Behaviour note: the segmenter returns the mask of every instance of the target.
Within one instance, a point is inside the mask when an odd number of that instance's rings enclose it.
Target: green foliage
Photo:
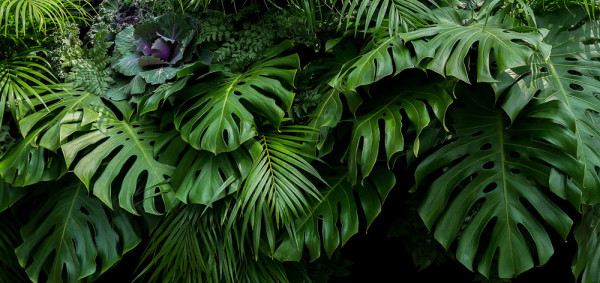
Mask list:
[[[27,32],[40,33],[46,33],[47,30],[53,28],[64,29],[66,22],[78,19],[84,19],[90,16],[83,7],[88,3],[85,1],[75,1],[67,0],[63,1],[53,0],[5,0],[0,5],[0,27],[3,27],[3,31],[5,35],[9,32],[17,36],[25,36]]]
[[[65,79],[72,67],[78,67],[81,61],[79,59],[83,58],[82,42],[79,37],[80,30],[76,24],[68,22],[62,30],[56,30],[49,35],[49,51],[47,57],[52,69],[59,79]]]
[[[122,254],[134,248],[141,240],[130,215],[116,213],[112,215],[99,200],[89,197],[83,183],[73,182],[56,190],[47,192],[46,201],[40,208],[35,211],[28,222],[21,230],[24,241],[15,251],[19,259],[20,264],[26,268],[27,273],[32,281],[37,282],[43,269],[48,276],[48,280],[52,282],[74,282],[90,276],[96,277],[108,269],[119,260]]]
[[[600,110],[599,31],[595,3],[527,1],[307,0],[269,1],[107,0],[94,2],[42,0],[7,0],[0,3],[0,203],[0,281],[70,282],[99,280],[127,252],[143,242],[143,254],[132,253],[121,263],[138,281],[231,282],[318,282],[346,272],[347,257],[340,251],[361,230],[377,225],[378,232],[389,228],[420,269],[454,259],[492,281],[514,277],[549,260],[561,238],[575,237],[578,248],[571,270],[583,282],[598,282],[597,206],[600,201]],[[89,23],[87,13],[97,14]],[[56,85],[55,78],[67,80]]]
[[[71,82],[76,87],[81,88],[98,96],[103,97],[108,95],[106,93],[110,85],[114,83],[113,75],[113,71],[109,66],[112,59],[108,54],[109,48],[114,44],[106,39],[108,35],[106,30],[95,34],[92,48],[84,47],[82,51],[83,56],[74,62],[66,79],[67,82]]]
[[[566,213],[545,194],[543,188],[561,191],[570,190],[567,198],[581,198],[581,193],[578,188],[564,188],[565,183],[558,181],[568,176],[580,181],[583,177],[583,164],[575,159],[577,143],[566,128],[538,113],[542,112],[561,113],[562,103],[556,100],[533,106],[524,110],[528,115],[512,124],[497,110],[488,107],[493,104],[482,99],[475,101],[468,90],[463,90],[460,98],[466,106],[451,113],[457,137],[454,141],[436,150],[419,163],[415,174],[417,186],[441,168],[444,173],[432,175],[434,179],[419,209],[420,214],[429,229],[434,229],[435,238],[447,249],[458,237],[457,259],[472,270],[476,254],[483,253],[476,269],[485,276],[489,275],[493,257],[498,253],[498,273],[501,278],[513,277],[532,267],[534,262],[533,254],[537,254],[539,264],[546,263],[554,251],[548,233],[536,214],[565,239],[573,222]],[[526,239],[529,235],[533,238],[537,252],[529,251]],[[475,213],[463,229],[459,226],[474,209]],[[489,227],[493,233],[482,240],[483,231]],[[474,89],[480,97],[484,95],[492,96],[484,90]]]

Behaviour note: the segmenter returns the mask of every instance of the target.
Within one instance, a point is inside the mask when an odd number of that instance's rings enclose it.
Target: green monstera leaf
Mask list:
[[[538,26],[548,28],[549,32],[543,41],[552,47],[552,52],[546,57],[542,54],[536,54],[532,59],[531,73],[524,72],[517,70],[502,75],[522,78],[510,87],[500,87],[499,91],[507,90],[507,100],[502,106],[511,117],[518,115],[520,109],[519,105],[523,105],[533,98],[544,101],[561,100],[567,107],[565,111],[570,115],[561,120],[563,124],[573,129],[578,141],[577,158],[585,163],[585,176],[582,184],[573,184],[583,188],[583,202],[593,204],[600,202],[600,179],[597,173],[597,167],[600,163],[600,148],[597,144],[597,140],[600,135],[600,125],[598,115],[600,111],[600,100],[597,95],[600,91],[600,49],[597,23],[587,21],[582,10],[576,9],[574,13],[564,11],[550,15],[537,17]],[[563,25],[557,25],[553,19],[560,18]]]
[[[276,57],[292,46],[292,42],[286,41],[265,52],[263,60],[255,64],[246,72],[237,74],[226,72],[218,72],[223,76],[208,82],[204,82],[187,88],[181,91],[179,95],[188,99],[179,110],[174,124],[181,130],[181,137],[195,148],[209,151],[215,154],[232,151],[239,148],[242,143],[257,135],[254,121],[256,115],[263,115],[277,128],[280,124],[286,111],[290,109],[294,94],[285,86],[292,84],[296,72],[299,67],[299,57],[295,54],[283,57]],[[279,106],[274,98],[278,99],[284,107]],[[253,110],[249,110],[246,103],[252,106]]]
[[[6,151],[8,152],[0,158],[0,174],[5,182],[18,187],[26,186],[45,181],[55,180],[61,177],[66,171],[65,163],[62,157],[54,153],[47,149],[35,144],[36,137],[43,129],[39,129],[16,143]]]
[[[358,165],[361,166],[362,179],[366,178],[371,172],[377,161],[381,137],[380,121],[384,121],[384,137],[383,141],[388,163],[396,153],[404,150],[404,137],[402,132],[403,110],[416,130],[416,135],[413,149],[416,156],[419,151],[419,136],[423,129],[429,124],[431,120],[427,105],[430,105],[436,118],[444,123],[446,111],[453,100],[451,96],[440,85],[433,84],[418,88],[411,88],[395,89],[386,93],[378,104],[378,108],[357,117],[353,127],[349,151],[349,179],[352,184],[356,183]]]
[[[48,192],[44,203],[34,211],[31,218],[21,231],[24,241],[15,251],[21,264],[33,282],[39,282],[42,273],[46,274],[49,282],[76,282],[87,277],[98,275],[107,270],[119,260],[122,254],[134,248],[140,242],[141,238],[128,215],[114,216],[103,205],[99,200],[88,197],[86,187],[77,180],[70,184],[60,184]]]
[[[523,110],[523,117],[512,123],[500,110],[494,110],[485,105],[493,105],[493,100],[484,101],[481,97],[492,98],[489,93],[468,93],[487,89],[459,90],[459,100],[465,101],[465,107],[452,112],[451,118],[455,120],[456,139],[436,150],[418,164],[415,174],[417,184],[421,185],[427,180],[433,180],[418,211],[427,227],[433,230],[435,238],[447,249],[454,241],[458,242],[456,256],[458,260],[471,270],[475,268],[485,276],[489,276],[492,262],[497,254],[498,275],[502,278],[513,277],[533,267],[535,254],[540,265],[546,263],[554,251],[547,227],[554,229],[563,239],[567,236],[573,222],[565,212],[548,195],[551,191],[566,192],[581,197],[581,190],[566,185],[565,176],[579,180],[583,179],[583,164],[575,159],[577,141],[570,130],[543,115],[544,111],[560,113],[565,106],[562,102],[556,101],[533,105]],[[533,240],[534,252],[528,248],[528,237]],[[492,231],[488,235],[485,230]]]
[[[450,8],[441,8],[433,11],[439,23],[430,27],[421,28],[400,35],[406,42],[421,39],[432,38],[425,44],[414,45],[416,49],[420,48],[433,49],[432,59],[428,64],[427,68],[445,76],[452,76],[469,83],[469,80],[465,59],[473,45],[478,44],[477,67],[477,82],[496,82],[491,73],[491,62],[490,57],[493,53],[497,67],[501,70],[527,65],[529,59],[535,50],[539,47],[543,36],[537,32],[519,32],[505,28],[504,15],[500,14],[488,17],[479,21],[473,21],[463,26],[463,19],[457,10]]]
[[[191,147],[179,137],[177,131],[173,130],[159,138],[155,147],[155,151],[159,157],[159,161],[175,166],[170,183],[176,192],[176,197],[185,203],[191,203],[209,205],[229,194],[236,192],[242,185],[253,165],[252,157],[242,148],[232,152],[215,155],[206,151],[199,151]]]
[[[586,206],[583,210],[583,217],[577,225],[574,231],[574,235],[578,246],[576,254],[573,261],[572,270],[579,282],[586,283],[593,283],[600,282],[600,207],[597,205],[593,206]]]
[[[296,231],[293,237],[286,235],[283,241],[278,247],[275,253],[275,258],[284,261],[300,261],[305,247],[308,249],[311,261],[318,259],[321,255],[322,245],[328,257],[331,257],[334,251],[345,244],[359,229],[359,221],[358,204],[362,206],[366,218],[367,228],[378,215],[388,194],[395,184],[396,180],[392,172],[384,168],[377,168],[370,177],[365,180],[364,185],[352,186],[347,179],[347,172],[342,168],[337,168],[326,172],[326,180],[331,186],[321,191],[323,197],[319,200],[312,201],[310,210],[307,214],[296,221]]]
[[[343,68],[332,80],[330,84],[338,89],[354,89],[363,85],[369,85],[380,80],[385,77],[397,74],[403,70],[415,66],[409,50],[404,44],[401,38],[397,36],[385,36],[383,37],[377,37],[364,47],[359,56],[345,64]]]
[[[108,206],[112,208],[112,187],[120,172],[127,172],[123,178],[116,184],[119,190],[118,197],[121,207],[131,213],[137,214],[134,197],[139,191],[143,192],[143,199],[140,199],[146,212],[154,214],[160,214],[155,202],[156,197],[162,198],[165,210],[169,211],[175,202],[174,194],[168,180],[173,172],[173,167],[155,160],[153,152],[153,145],[160,135],[158,128],[149,120],[135,117],[131,120],[121,120],[112,111],[105,111],[90,130],[66,143],[61,146],[68,167],[74,166],[73,171],[83,182],[87,187],[91,187],[94,194],[98,197]]]

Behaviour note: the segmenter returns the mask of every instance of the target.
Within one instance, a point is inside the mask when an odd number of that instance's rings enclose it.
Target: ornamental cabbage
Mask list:
[[[183,17],[172,14],[167,14],[152,22],[126,28],[117,35],[115,41],[115,61],[112,66],[116,71],[126,76],[139,76],[147,83],[155,85],[162,84],[175,77],[178,71],[186,66],[191,59],[195,49],[197,34],[193,24]]]

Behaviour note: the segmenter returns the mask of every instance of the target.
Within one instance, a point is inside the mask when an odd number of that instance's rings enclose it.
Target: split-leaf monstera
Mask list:
[[[110,281],[211,282],[322,282],[346,272],[357,278],[362,268],[380,264],[379,259],[413,258],[418,270],[453,259],[475,273],[443,274],[442,280],[473,281],[471,276],[514,278],[538,265],[556,281],[566,269],[544,267],[558,249],[561,255],[574,254],[569,278],[586,283],[600,283],[600,225],[600,21],[596,19],[599,6],[593,1],[517,1],[327,0],[286,1],[6,0],[0,2],[0,268],[0,282],[57,282]],[[351,242],[360,231],[371,231],[362,241],[378,241],[376,248],[362,249],[352,269],[345,271],[348,253],[362,242]],[[414,273],[412,265],[393,261],[394,273]],[[407,255],[386,245],[399,240]],[[574,237],[574,244],[561,243]]]

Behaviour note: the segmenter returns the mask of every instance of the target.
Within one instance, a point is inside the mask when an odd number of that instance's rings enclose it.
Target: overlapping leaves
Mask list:
[[[472,20],[462,18],[460,13],[456,10],[451,8],[441,8],[433,11],[440,23],[428,27],[420,28],[410,32],[401,34],[402,38],[407,41],[413,41],[419,39],[430,39],[426,44],[420,44],[414,48],[422,48],[433,49],[431,60],[426,67],[444,76],[452,76],[469,83],[467,56],[473,46],[477,45],[477,82],[494,82],[491,72],[493,63],[501,70],[527,65],[528,60],[535,50],[539,47],[542,40],[542,35],[536,31],[532,32],[519,32],[505,27],[505,19],[502,13],[488,17],[480,21],[471,21],[463,26],[463,20]],[[495,62],[490,59],[492,54]]]
[[[265,52],[264,59],[251,67],[245,72],[238,74],[226,72],[218,72],[219,77],[207,82],[186,88],[179,95],[188,99],[178,112],[175,122],[176,126],[180,129],[182,138],[195,148],[209,151],[216,154],[235,150],[243,143],[256,135],[255,116],[261,115],[266,118],[278,129],[286,111],[290,108],[294,95],[286,86],[292,84],[294,76],[299,66],[299,58],[296,54],[283,57],[276,57],[291,47],[291,42],[286,41]],[[278,105],[274,97],[278,100],[282,106]]]
[[[296,221],[296,234],[292,237],[285,235],[283,242],[279,245],[275,253],[276,258],[283,261],[299,261],[302,257],[305,246],[308,250],[312,262],[321,256],[322,246],[328,257],[331,257],[334,251],[345,244],[352,236],[358,232],[359,224],[359,202],[366,217],[367,228],[380,212],[387,195],[397,182],[392,172],[383,168],[376,170],[361,186],[352,186],[347,179],[347,173],[342,167],[325,172],[330,187],[321,191],[322,196],[320,200],[311,201],[310,211]]]

